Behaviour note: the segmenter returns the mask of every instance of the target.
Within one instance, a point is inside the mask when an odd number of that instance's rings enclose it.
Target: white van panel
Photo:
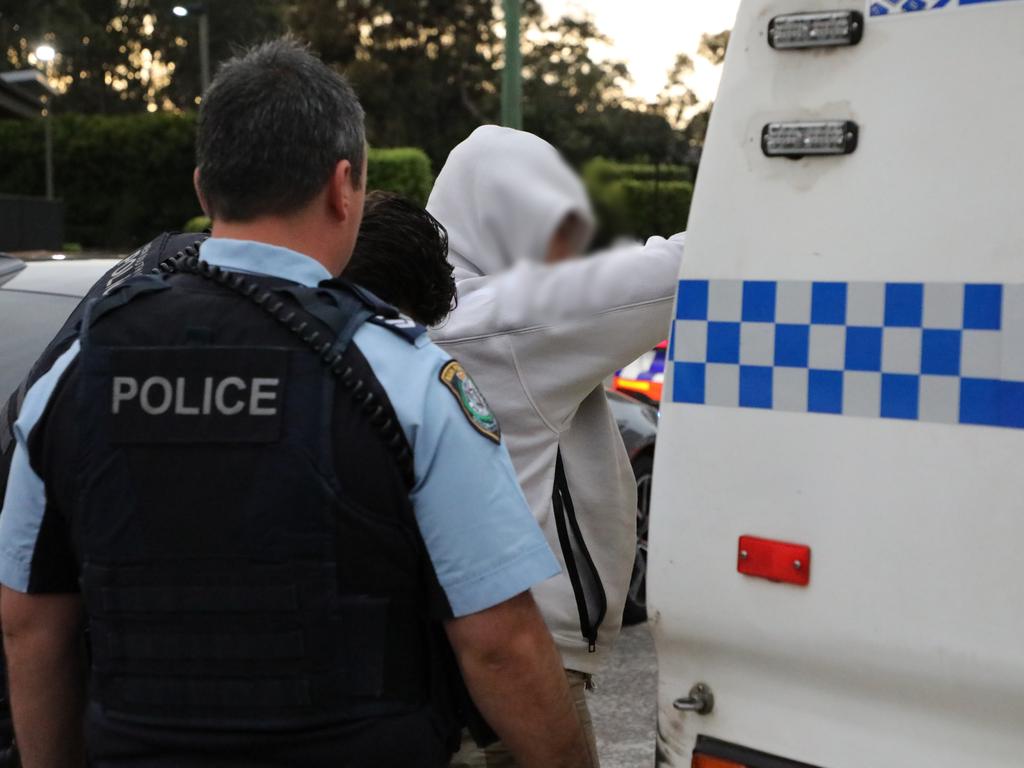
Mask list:
[[[686,767],[698,733],[826,768],[1024,766],[1024,471],[1024,432],[1017,428],[795,412],[776,403],[773,410],[675,403],[676,373],[668,364],[655,468],[648,601],[659,658],[659,761]],[[911,13],[869,16],[867,4],[803,0],[746,0],[740,8],[697,182],[682,278],[688,279],[1002,285],[1007,296],[1024,284],[1024,97],[1024,0],[948,4]],[[766,41],[768,21],[781,13],[857,8],[866,14],[866,31],[859,46],[828,51],[774,51]],[[767,121],[850,118],[860,126],[859,148],[850,156],[793,160],[764,157],[759,138]],[[746,534],[812,546],[811,582],[805,589],[738,575],[737,539]],[[707,716],[678,712],[671,705],[697,682],[708,683],[716,697],[715,711]],[[1013,355],[1024,321],[1003,307],[1003,344]],[[683,354],[675,337],[670,360]]]

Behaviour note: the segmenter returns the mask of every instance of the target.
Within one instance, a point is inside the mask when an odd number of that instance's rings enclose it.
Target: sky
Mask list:
[[[626,62],[635,81],[630,94],[646,99],[653,99],[664,84],[678,52],[688,53],[695,62],[695,72],[688,81],[702,101],[714,100],[722,67],[715,67],[695,53],[702,33],[716,33],[733,26],[739,0],[541,0],[547,16],[556,17],[569,13],[575,15],[584,10],[592,15],[599,29],[614,41],[609,51],[594,51],[601,58],[621,59]]]

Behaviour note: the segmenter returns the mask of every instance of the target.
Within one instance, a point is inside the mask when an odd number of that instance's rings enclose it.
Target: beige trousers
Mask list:
[[[460,750],[453,757],[449,768],[517,768],[517,763],[501,741],[480,749],[465,730]],[[599,764],[595,735],[589,710],[587,705],[585,691],[590,685],[590,675],[572,670],[566,670],[571,694],[583,729],[594,768],[598,768]]]

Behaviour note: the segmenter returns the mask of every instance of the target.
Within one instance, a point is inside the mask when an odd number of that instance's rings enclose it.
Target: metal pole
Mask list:
[[[45,172],[46,196],[47,200],[52,200],[55,198],[53,156],[52,113],[52,98],[46,96],[45,108],[44,127],[45,159]]]
[[[208,9],[204,8],[198,13],[200,60],[200,70],[201,88],[202,94],[205,94],[210,84],[210,59],[209,26]]]
[[[505,65],[502,77],[502,125],[516,129],[522,129],[522,61],[520,45],[521,29],[521,0],[504,0],[505,18]]]

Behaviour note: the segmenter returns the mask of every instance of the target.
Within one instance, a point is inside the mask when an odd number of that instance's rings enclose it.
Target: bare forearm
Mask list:
[[[512,661],[506,665],[491,667],[485,665],[464,671],[471,695],[484,716],[517,759],[521,768],[590,768],[589,751],[565,679],[565,674],[556,653],[553,663],[538,664],[536,658]]]
[[[560,658],[544,623],[528,595],[528,607],[521,607],[518,615],[494,633],[506,639],[499,645],[485,643],[482,649],[461,644],[458,637],[449,631],[469,692],[481,713],[513,754],[522,768],[591,768],[589,751],[570,693]]]
[[[50,631],[41,627],[23,628],[5,618],[3,631],[16,740],[24,768],[75,768],[85,765],[82,724],[84,694],[82,653],[78,632]],[[10,594],[5,591],[4,602],[9,600]]]

